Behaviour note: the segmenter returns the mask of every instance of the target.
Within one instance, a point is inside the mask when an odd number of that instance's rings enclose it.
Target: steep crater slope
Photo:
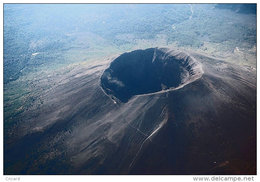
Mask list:
[[[101,77],[101,85],[104,91],[114,99],[123,102],[127,102],[132,97],[136,95],[149,94],[180,88],[189,83],[201,77],[203,71],[200,63],[190,56],[182,52],[171,50],[164,48],[150,48],[145,50],[137,50],[127,53],[125,53],[113,60],[108,69],[106,69]]]

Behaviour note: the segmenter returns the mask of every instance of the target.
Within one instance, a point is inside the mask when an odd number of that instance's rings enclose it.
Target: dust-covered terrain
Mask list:
[[[104,69],[108,66],[109,61],[101,61],[95,64],[73,69],[63,75],[66,82],[62,82],[42,97],[44,104],[39,108],[34,108],[24,113],[20,123],[9,132],[13,134],[7,142],[8,146],[4,148],[9,161],[7,170],[11,170],[13,174],[22,173],[26,169],[26,174],[148,174],[253,174],[255,170],[255,162],[256,102],[255,71],[249,67],[242,69],[219,60],[215,60],[204,56],[191,54],[191,56],[202,64],[204,74],[196,80],[179,89],[165,91],[153,94],[135,96],[126,102],[115,101],[104,92],[101,86],[101,77]],[[23,146],[23,151],[18,149]]]
[[[248,5],[244,4],[228,6],[211,4],[109,4],[50,5],[46,4],[12,5],[7,3],[4,7],[4,174],[256,174],[256,17],[254,4]]]

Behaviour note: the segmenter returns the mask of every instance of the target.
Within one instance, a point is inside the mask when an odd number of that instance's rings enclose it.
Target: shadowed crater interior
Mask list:
[[[125,53],[114,59],[108,68],[106,69],[101,77],[101,85],[104,91],[114,99],[119,100],[122,102],[127,102],[132,96],[137,95],[153,93],[158,92],[164,90],[177,88],[182,86],[200,77],[203,72],[201,67],[199,63],[193,58],[183,52],[171,50],[164,48],[150,48],[145,50],[136,50],[131,52]]]

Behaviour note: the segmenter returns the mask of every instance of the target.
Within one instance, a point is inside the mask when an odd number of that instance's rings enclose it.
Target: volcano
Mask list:
[[[250,67],[237,66],[216,58],[207,56],[192,52],[175,50],[163,48],[152,48],[144,50],[140,50],[124,53],[117,57],[112,59],[92,63],[69,71],[65,70],[61,77],[63,81],[42,96],[43,104],[25,112],[19,119],[17,124],[9,131],[5,141],[4,151],[5,155],[5,174],[194,174],[256,174],[256,70]]]

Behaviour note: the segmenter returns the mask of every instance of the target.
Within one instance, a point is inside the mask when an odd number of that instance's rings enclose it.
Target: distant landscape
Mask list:
[[[4,65],[4,174],[256,174],[256,4],[4,4]]]

